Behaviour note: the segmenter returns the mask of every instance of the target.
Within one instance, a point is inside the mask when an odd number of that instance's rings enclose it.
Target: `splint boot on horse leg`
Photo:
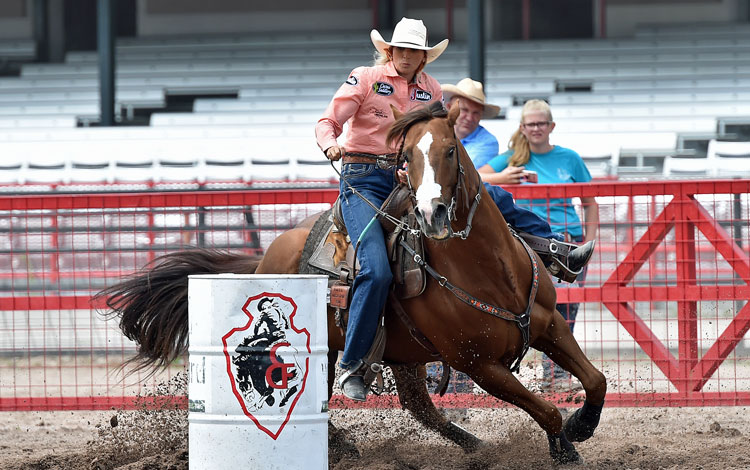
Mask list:
[[[508,223],[521,235],[531,248],[539,254],[551,273],[555,276],[567,282],[573,282],[591,258],[596,242],[592,241],[580,246],[564,242],[564,237],[560,234],[554,233],[547,222],[534,213],[526,209],[519,207],[514,203],[512,195],[501,187],[484,183],[486,189]]]

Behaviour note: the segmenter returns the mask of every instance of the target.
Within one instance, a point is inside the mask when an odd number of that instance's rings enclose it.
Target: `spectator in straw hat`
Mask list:
[[[465,77],[455,85],[450,84],[442,85],[443,95],[449,110],[453,105],[458,105],[460,109],[460,114],[454,127],[456,135],[466,149],[476,168],[480,168],[499,154],[499,146],[497,138],[479,124],[481,119],[493,118],[498,115],[501,107],[486,102],[482,83]]]

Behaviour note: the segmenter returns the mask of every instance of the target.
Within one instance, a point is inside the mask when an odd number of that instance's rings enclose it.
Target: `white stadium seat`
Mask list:
[[[750,177],[750,142],[741,142],[719,141],[714,139],[709,142],[707,156],[707,160],[710,167],[710,175],[718,177],[741,177],[746,178]]]
[[[704,178],[709,174],[708,159],[704,157],[696,156],[683,156],[669,155],[665,157],[663,168],[663,176],[666,178]]]

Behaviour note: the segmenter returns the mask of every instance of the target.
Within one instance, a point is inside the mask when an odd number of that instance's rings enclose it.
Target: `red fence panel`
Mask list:
[[[145,385],[153,386],[185,367],[181,362],[151,379],[119,369],[120,364],[134,353],[134,345],[122,336],[113,321],[105,321],[88,300],[92,294],[164,253],[199,246],[261,253],[278,234],[315,212],[329,208],[338,192],[335,188],[224,191],[17,195],[0,196],[0,410],[94,408],[130,405]],[[625,183],[621,182],[555,186],[527,185],[510,188],[518,199],[543,200],[596,196],[600,212],[599,243],[583,286],[558,285],[558,301],[581,303],[573,333],[588,356],[609,378],[608,404],[630,406],[750,404],[750,256],[750,180]],[[459,377],[455,394],[437,401],[444,406],[500,406],[479,388]],[[531,353],[526,360],[519,377],[531,390],[543,390],[541,354]],[[392,397],[373,397],[365,406],[393,406]]]

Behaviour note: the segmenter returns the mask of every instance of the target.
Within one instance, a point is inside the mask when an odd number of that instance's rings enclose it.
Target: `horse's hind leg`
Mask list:
[[[497,362],[487,362],[480,364],[475,364],[470,376],[476,383],[486,391],[497,398],[517,406],[525,411],[547,432],[550,448],[550,454],[557,463],[580,463],[582,460],[575,448],[562,431],[562,418],[558,409],[553,405],[541,399],[527,390],[511,372],[508,367]]]
[[[410,412],[421,424],[457,444],[467,452],[471,452],[477,449],[481,442],[477,437],[448,420],[444,415],[437,410],[428,393],[425,380],[426,376],[424,365],[409,364],[405,365],[391,366],[395,381],[401,405]]]
[[[606,379],[604,375],[594,367],[580,348],[564,319],[559,313],[555,312],[553,321],[544,333],[538,337],[532,346],[545,353],[556,363],[579,379],[586,392],[586,400],[583,406],[567,419],[565,425],[565,434],[571,441],[580,442],[585,440],[592,436],[598,424],[607,389]]]

